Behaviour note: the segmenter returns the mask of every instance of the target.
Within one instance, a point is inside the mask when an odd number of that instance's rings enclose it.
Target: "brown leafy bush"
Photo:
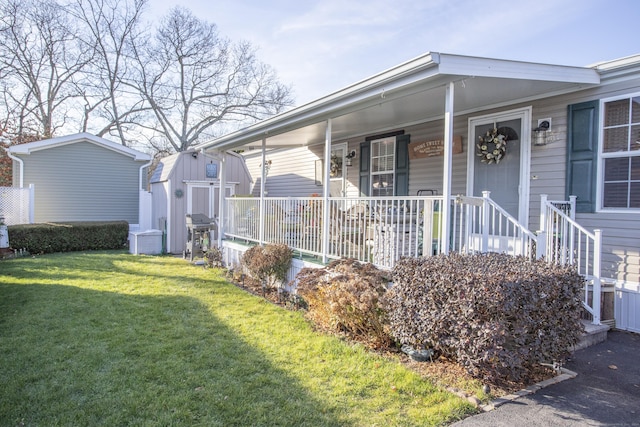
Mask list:
[[[386,348],[392,345],[393,341],[389,333],[386,313],[381,305],[381,297],[386,292],[388,280],[382,271],[371,264],[363,264],[353,259],[343,259],[332,262],[324,269],[306,268],[298,273],[298,292],[308,306],[308,317],[321,329],[344,334],[353,339],[374,348]]]
[[[246,251],[242,257],[241,261],[242,265],[246,268],[250,276],[264,283],[269,287],[275,286],[280,286],[286,278],[287,273],[291,265],[291,261],[293,257],[293,251],[287,246],[283,244],[271,244],[264,246],[255,246]]]
[[[583,279],[573,269],[549,264],[542,260],[531,262],[521,257],[513,257],[503,254],[488,254],[466,255],[453,254],[426,258],[406,258],[398,262],[394,270],[394,284],[386,299],[392,335],[402,343],[415,347],[430,346],[462,364],[474,376],[496,384],[506,381],[526,381],[539,363],[561,361],[571,346],[577,343],[582,329],[580,318],[581,303],[579,297]]]
[[[223,255],[221,250],[216,246],[211,246],[205,253],[205,258],[206,266],[212,268],[220,268],[224,267]]]

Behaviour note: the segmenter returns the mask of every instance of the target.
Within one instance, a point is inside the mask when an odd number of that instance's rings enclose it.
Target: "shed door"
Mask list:
[[[210,218],[217,217],[219,204],[219,183],[213,183],[193,184],[188,184],[188,191],[187,214],[204,214]],[[225,197],[229,197],[235,194],[235,184],[228,184],[225,193]]]

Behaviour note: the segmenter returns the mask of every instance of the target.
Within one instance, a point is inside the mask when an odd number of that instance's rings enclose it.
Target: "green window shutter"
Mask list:
[[[598,152],[598,115],[599,101],[592,101],[568,106],[567,164],[566,195],[567,201],[570,195],[577,195],[576,206],[576,212],[595,212],[597,179],[596,169]]]
[[[359,180],[360,196],[370,196],[370,160],[371,156],[370,151],[370,142],[368,141],[360,144]]]
[[[395,182],[395,196],[404,196],[408,195],[409,189],[409,151],[408,147],[410,139],[410,135],[400,135],[396,137],[396,149]]]

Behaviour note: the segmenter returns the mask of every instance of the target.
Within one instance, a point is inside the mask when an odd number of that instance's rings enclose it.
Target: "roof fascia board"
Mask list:
[[[544,64],[527,62],[444,54],[440,54],[440,60],[439,69],[441,73],[460,76],[467,76],[516,79],[557,82],[593,84],[600,84],[600,77],[597,71],[591,68]]]
[[[354,84],[344,89],[249,127],[208,142],[198,145],[197,148],[204,149],[210,148],[225,149],[236,147],[267,137],[287,132],[291,130],[310,125],[360,109],[362,103],[372,99],[384,98],[384,93],[395,90],[401,87],[419,82],[440,74],[437,68],[438,54],[429,53]]]
[[[88,133],[80,133],[78,134],[68,135],[60,137],[12,146],[8,149],[14,154],[21,154],[28,155],[34,152],[58,146],[62,146],[79,142],[89,142],[120,153],[133,158],[137,161],[148,161],[152,159],[150,155],[130,148],[125,146]]]
[[[563,66],[446,54],[433,52],[394,67],[325,97],[238,131],[197,146],[201,149],[230,149],[266,138],[284,133],[365,108],[379,99],[385,97],[385,93],[432,79],[434,87],[443,83],[436,76],[451,80],[467,77],[482,77],[518,79],[586,84],[600,84],[600,74],[592,68]]]

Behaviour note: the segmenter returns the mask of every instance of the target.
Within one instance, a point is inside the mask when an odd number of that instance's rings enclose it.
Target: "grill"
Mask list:
[[[184,260],[188,257],[191,262],[194,257],[202,257],[210,244],[210,232],[216,230],[215,219],[210,218],[203,214],[187,214],[186,216],[187,238],[186,247],[183,253]]]

